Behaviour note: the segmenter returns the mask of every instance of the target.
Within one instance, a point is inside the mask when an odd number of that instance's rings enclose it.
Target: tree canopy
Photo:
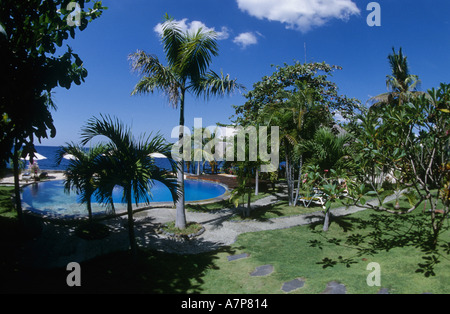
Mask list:
[[[86,7],[90,0],[79,0],[75,1],[63,0],[50,1],[46,0],[15,1],[10,0],[3,0],[0,9],[0,71],[2,75],[0,79],[0,111],[2,118],[0,125],[0,144],[2,155],[0,159],[4,167],[13,146],[20,146],[25,145],[24,154],[34,153],[34,137],[39,140],[57,135],[51,112],[56,107],[52,100],[51,93],[54,88],[58,86],[69,89],[72,84],[80,84],[85,80],[87,73],[79,56],[67,45],[66,51],[60,56],[55,55],[58,49],[62,49],[63,42],[70,37],[75,39],[76,27],[73,22],[74,16],[79,20],[79,30],[83,31],[91,21],[99,17],[106,8],[101,1],[92,1],[92,6]]]

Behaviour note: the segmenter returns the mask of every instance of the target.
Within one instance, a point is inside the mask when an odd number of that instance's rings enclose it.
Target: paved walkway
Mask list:
[[[175,209],[163,208],[156,208],[141,212],[135,214],[135,229],[138,245],[171,253],[186,254],[195,254],[215,250],[234,243],[240,233],[289,228],[296,226],[305,225],[322,220],[323,214],[320,212],[304,215],[271,219],[266,221],[244,221],[240,222],[230,221],[230,217],[236,213],[236,209],[226,209],[212,213],[206,213],[186,212],[187,221],[200,222],[205,228],[205,233],[189,241],[177,241],[156,233],[157,227],[161,224],[175,220]],[[40,236],[30,241],[17,252],[19,262],[25,265],[42,268],[64,267],[71,262],[81,262],[108,253],[119,250],[127,250],[129,244],[126,217],[118,217],[105,222],[112,230],[111,234],[104,239],[87,241],[74,235],[75,226],[55,221],[42,221],[42,232]],[[361,208],[353,207],[348,209],[342,208],[331,210],[334,216],[347,215],[362,210]],[[279,197],[269,196],[253,203],[252,207],[268,205],[277,201]]]

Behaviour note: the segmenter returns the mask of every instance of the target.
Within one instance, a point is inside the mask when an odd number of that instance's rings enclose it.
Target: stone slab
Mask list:
[[[270,265],[265,265],[257,267],[250,275],[253,276],[265,276],[269,275],[274,271],[274,267],[273,266],[269,264]]]
[[[233,261],[249,257],[250,255],[247,253],[242,253],[244,254],[232,255],[227,257],[228,261]]]
[[[333,281],[328,283],[326,289],[321,293],[324,294],[346,294],[346,286],[335,281]]]
[[[286,282],[285,282],[282,287],[281,290],[287,293],[303,287],[305,283],[306,282],[301,279],[297,279],[299,278]]]
[[[388,288],[381,288],[378,292],[377,294],[390,294]]]

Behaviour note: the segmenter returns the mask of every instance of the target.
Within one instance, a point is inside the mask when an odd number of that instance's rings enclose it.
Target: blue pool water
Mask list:
[[[23,188],[22,197],[22,201],[28,209],[36,213],[54,216],[82,216],[87,215],[86,205],[80,204],[78,195],[74,192],[69,193],[65,193],[62,179],[55,181],[48,181],[30,185]],[[210,199],[218,197],[224,194],[227,190],[224,186],[210,182],[190,180],[185,180],[185,201],[197,201]],[[151,202],[173,202],[173,199],[168,188],[158,181],[154,181],[154,185],[151,191]],[[122,189],[117,187],[113,192],[114,203],[120,207],[123,203],[122,198]],[[93,213],[105,213],[105,207],[96,204],[94,199],[92,202]]]

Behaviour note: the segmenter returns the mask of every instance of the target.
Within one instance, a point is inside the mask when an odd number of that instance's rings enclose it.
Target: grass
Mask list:
[[[252,209],[250,217],[245,217],[240,214],[233,215],[230,219],[234,221],[257,220],[264,221],[270,219],[289,216],[308,214],[323,210],[322,206],[317,204],[313,203],[308,207],[304,207],[299,200],[297,206],[289,206],[288,202],[286,197],[279,197],[278,201],[274,204],[270,204],[265,206],[260,206]],[[219,202],[207,204],[192,204],[186,205],[187,210],[194,212],[211,212],[235,207],[227,200],[223,200]],[[274,195],[280,191],[277,189],[266,192],[261,192],[257,195],[251,195],[251,201],[252,203],[263,198]],[[337,200],[336,202],[332,203],[331,208],[332,209],[344,206],[343,200]],[[300,192],[304,194],[304,191]],[[245,203],[246,205],[246,198]]]
[[[175,222],[173,221],[167,223],[163,225],[161,229],[166,232],[172,234],[181,235],[185,235],[185,236],[198,233],[202,228],[202,225],[194,222],[187,222],[186,227],[185,229],[180,229],[175,227]]]
[[[217,202],[206,204],[188,204],[185,206],[187,210],[194,212],[213,212],[218,210],[222,210],[226,208],[232,208],[235,206],[228,200],[222,200]],[[261,192],[257,195],[252,194],[251,198],[251,202],[261,199],[268,196],[273,195],[270,193],[265,192]]]
[[[6,186],[2,186],[1,188],[0,186],[0,214],[2,217],[15,218],[16,216],[11,198],[14,191],[13,187]]]
[[[114,253],[81,263],[82,275],[82,286],[77,288],[76,292],[95,293],[127,292],[132,293],[199,293],[222,294],[282,294],[281,287],[284,282],[297,278],[305,279],[305,286],[291,293],[317,294],[324,290],[327,283],[334,280],[346,285],[348,294],[374,294],[383,286],[392,294],[450,293],[450,263],[449,254],[450,233],[448,224],[441,235],[441,244],[436,251],[431,251],[429,244],[429,215],[420,210],[407,215],[397,216],[368,210],[343,217],[333,217],[328,233],[321,231],[321,224],[269,231],[245,233],[240,235],[236,243],[213,252],[194,255],[179,255],[140,249],[138,261],[133,264],[128,252]],[[11,255],[10,239],[4,235],[1,242],[0,275],[1,279],[0,292],[74,292],[66,284],[67,271],[63,269],[39,270],[29,269],[16,264]],[[377,262],[381,268],[381,287],[369,287],[365,279],[372,272],[366,268],[370,262]],[[275,270],[273,274],[263,277],[251,277],[250,274],[257,266],[272,264]],[[246,252],[250,254],[249,258],[228,262],[227,256]],[[435,265],[433,256],[439,261]]]
[[[309,214],[320,211],[323,211],[323,206],[313,203],[308,207],[303,206],[303,205],[299,200],[297,206],[290,206],[286,197],[279,198],[279,199],[276,203],[258,207],[254,208],[251,212],[250,217],[244,217],[241,215],[234,215],[231,219],[234,221],[257,220],[263,221],[275,218],[294,216],[298,215]],[[330,209],[333,209],[345,206],[343,200],[335,200],[337,201],[332,203]],[[267,196],[271,194],[265,195]]]

